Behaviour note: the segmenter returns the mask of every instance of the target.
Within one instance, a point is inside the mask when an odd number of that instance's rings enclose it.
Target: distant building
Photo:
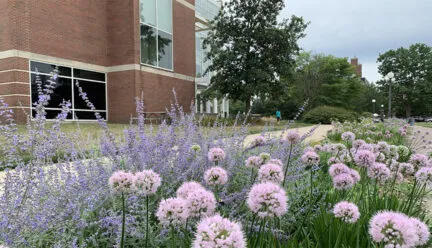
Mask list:
[[[357,57],[351,58],[350,64],[351,62],[351,64],[355,69],[356,73],[358,77],[362,78],[362,64],[359,64],[358,62],[358,58]]]

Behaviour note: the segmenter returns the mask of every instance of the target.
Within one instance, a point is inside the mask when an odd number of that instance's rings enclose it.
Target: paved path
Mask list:
[[[304,141],[309,142],[315,142],[323,140],[326,136],[328,131],[332,129],[332,125],[320,125],[313,133],[313,134]],[[314,126],[311,126],[307,127],[302,127],[298,128],[288,129],[288,131],[297,131],[302,135],[306,133],[311,130]],[[247,146],[257,137],[262,134],[252,134],[254,135],[249,135],[246,137],[244,145]],[[274,131],[268,133],[271,137],[275,137],[276,138],[281,137],[281,133],[285,131]]]

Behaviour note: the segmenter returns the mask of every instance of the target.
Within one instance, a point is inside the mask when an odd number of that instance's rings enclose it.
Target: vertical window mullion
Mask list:
[[[72,85],[71,83],[72,90],[72,94],[71,98],[72,104],[71,108],[72,120],[75,120],[75,111],[74,94],[74,86],[75,82],[74,75],[74,68],[71,67],[71,75]]]
[[[159,66],[159,55],[158,51],[160,50],[158,48],[159,44],[158,42],[159,38],[158,40],[159,32],[159,23],[158,6],[158,2],[157,0],[155,6],[156,10],[155,8],[156,16],[156,47],[155,45],[156,51],[156,64],[158,68]]]

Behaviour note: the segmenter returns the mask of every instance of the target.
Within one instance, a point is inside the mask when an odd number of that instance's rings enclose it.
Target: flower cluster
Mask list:
[[[165,226],[173,225],[174,226],[178,226],[186,223],[189,216],[189,210],[187,206],[187,200],[180,198],[169,198],[161,201],[158,208],[156,212],[156,216],[161,224]]]
[[[279,217],[287,212],[287,199],[286,192],[279,186],[273,183],[269,182],[264,182],[266,183],[255,184],[251,189],[248,195],[247,203],[251,211],[257,215],[262,218],[275,216]]]
[[[343,201],[336,204],[333,209],[333,212],[336,218],[338,218],[345,222],[350,223],[355,223],[360,217],[360,213],[358,207],[354,204],[350,202],[344,201]]]
[[[259,169],[258,174],[258,180],[261,182],[272,182],[276,184],[280,184],[283,180],[283,174],[282,167],[278,164],[270,163],[265,164]]]
[[[245,162],[246,167],[251,168],[259,169],[263,163],[263,161],[260,156],[252,156],[248,158]]]
[[[224,160],[226,156],[224,150],[220,148],[211,148],[208,153],[208,160],[212,162],[216,162]]]
[[[220,167],[213,167],[211,168],[205,172],[204,177],[204,179],[208,185],[223,185],[227,183],[228,181],[228,175],[227,171]]]
[[[291,144],[297,144],[300,140],[301,137],[300,136],[299,132],[294,131],[290,131],[286,136],[286,137],[283,138],[283,141],[287,141]]]
[[[351,142],[355,140],[355,134],[351,132],[344,132],[343,134],[342,132],[341,139],[348,142]]]
[[[307,168],[309,168],[314,165],[318,165],[320,161],[320,158],[318,154],[313,151],[309,151],[305,153],[304,153],[301,158],[302,162],[306,165]]]

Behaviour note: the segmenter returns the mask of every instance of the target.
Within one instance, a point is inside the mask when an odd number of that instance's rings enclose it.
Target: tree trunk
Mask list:
[[[405,106],[406,117],[408,118],[411,117],[412,108],[410,103],[407,103]]]
[[[248,100],[245,101],[245,114],[248,114],[251,108],[251,97],[249,97]]]

